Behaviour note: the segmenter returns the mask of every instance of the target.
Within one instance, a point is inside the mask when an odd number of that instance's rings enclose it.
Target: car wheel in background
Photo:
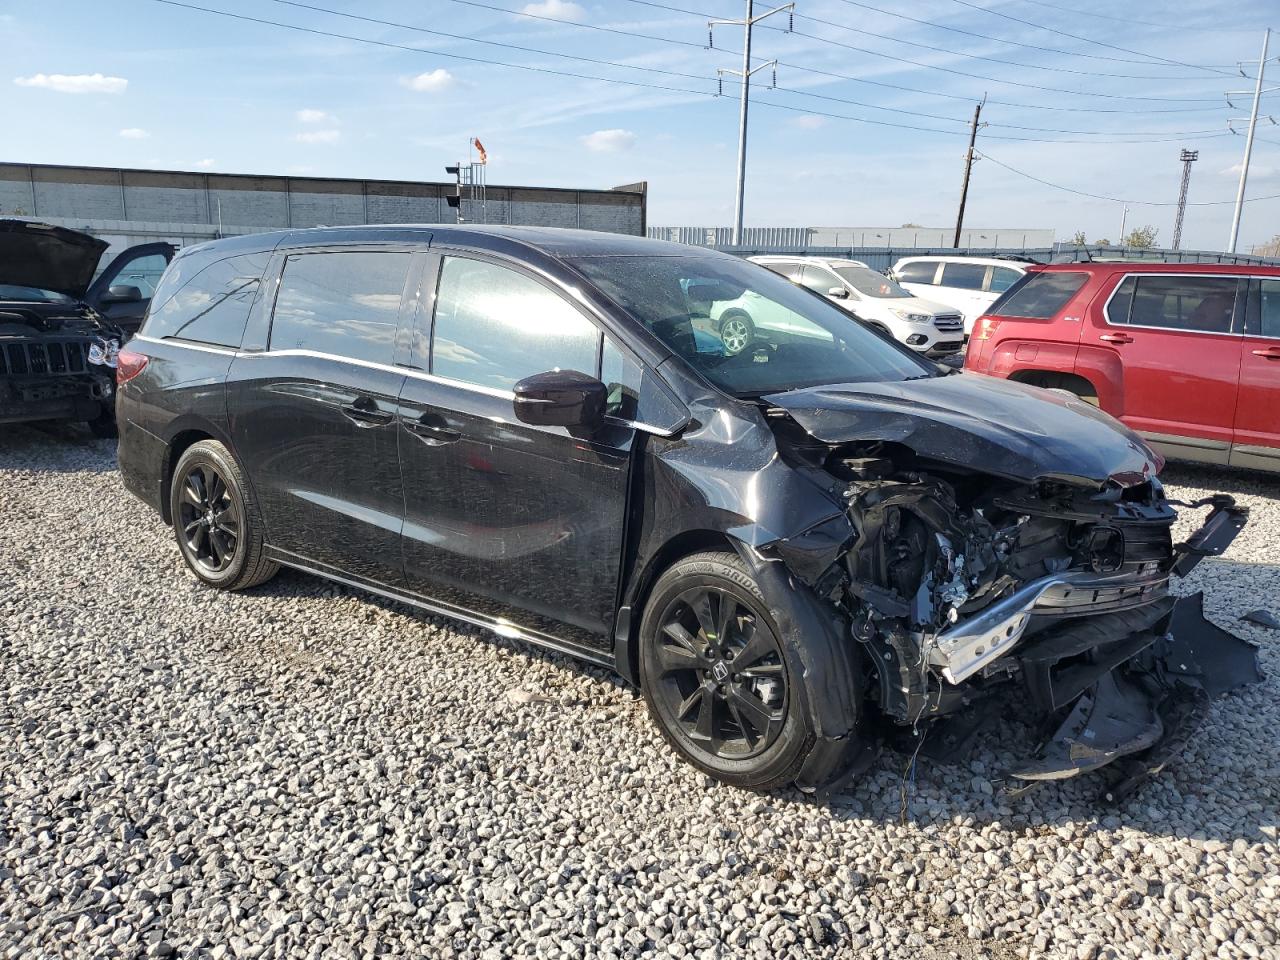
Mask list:
[[[236,590],[258,585],[275,575],[279,566],[264,556],[263,527],[259,512],[238,465],[227,449],[218,441],[206,440],[192,445],[183,453],[174,469],[169,492],[174,531],[181,553],[189,568],[202,582],[221,589]]]
[[[729,310],[720,318],[719,335],[728,355],[736,355],[746,348],[756,338],[753,323],[749,315],[740,310]]]
[[[107,404],[99,415],[85,422],[93,436],[102,439],[109,439],[118,437],[118,431],[114,407]]]
[[[800,769],[815,739],[794,693],[781,638],[751,572],[735,554],[718,552],[697,554],[678,562],[658,579],[647,603],[640,634],[640,681],[649,710],[665,739],[686,759],[715,778],[742,788],[771,789],[791,782]]]

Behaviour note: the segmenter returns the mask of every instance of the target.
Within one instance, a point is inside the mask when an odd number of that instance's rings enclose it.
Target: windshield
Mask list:
[[[0,284],[0,300],[41,303],[73,303],[72,298],[57,292],[37,288],[18,285]]]
[[[836,265],[831,268],[847,283],[859,293],[874,298],[910,298],[912,294],[887,277],[869,268],[853,265]]]
[[[755,264],[745,261],[706,257],[605,257],[578,258],[572,262],[591,282],[660,338],[670,349],[719,388],[736,396],[755,396],[822,384],[899,381],[930,375],[934,368],[870,329],[830,302]]]

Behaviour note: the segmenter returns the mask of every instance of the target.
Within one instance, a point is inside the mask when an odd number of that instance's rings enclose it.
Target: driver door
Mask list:
[[[602,336],[594,321],[550,284],[506,261],[450,254],[433,259],[438,268],[434,297],[425,298],[415,324],[407,376],[398,402],[398,443],[406,513],[402,541],[405,576],[412,591],[461,609],[509,622],[516,628],[601,653],[609,649],[615,609],[635,427],[612,418],[594,433],[522,423],[514,415],[512,387],[524,377],[560,368],[600,376]]]
[[[91,284],[84,298],[87,303],[131,337],[140,327],[161,276],[175,255],[175,245],[165,242],[157,242],[130,247],[115,257]],[[137,291],[136,297],[119,288],[132,288]]]

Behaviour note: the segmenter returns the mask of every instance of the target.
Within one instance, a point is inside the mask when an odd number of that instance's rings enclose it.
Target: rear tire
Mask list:
[[[709,552],[686,557],[667,570],[654,585],[641,623],[639,659],[641,685],[650,713],[664,738],[685,759],[717,780],[736,786],[765,791],[794,781],[814,743],[815,737],[790,675],[780,632],[768,614],[768,607],[750,570],[735,553]]]
[[[185,562],[198,579],[207,585],[226,590],[241,590],[261,584],[277,574],[279,565],[265,557],[264,528],[259,509],[239,466],[224,445],[214,440],[203,440],[185,450],[174,469],[169,491],[171,515],[176,539]]]

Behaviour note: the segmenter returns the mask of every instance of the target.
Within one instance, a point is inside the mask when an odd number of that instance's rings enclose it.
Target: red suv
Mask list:
[[[1280,472],[1280,267],[1184,263],[1095,262],[1033,267],[977,321],[964,364],[969,371],[1070,391],[1097,405],[1148,438],[1162,453],[1175,458]]]

